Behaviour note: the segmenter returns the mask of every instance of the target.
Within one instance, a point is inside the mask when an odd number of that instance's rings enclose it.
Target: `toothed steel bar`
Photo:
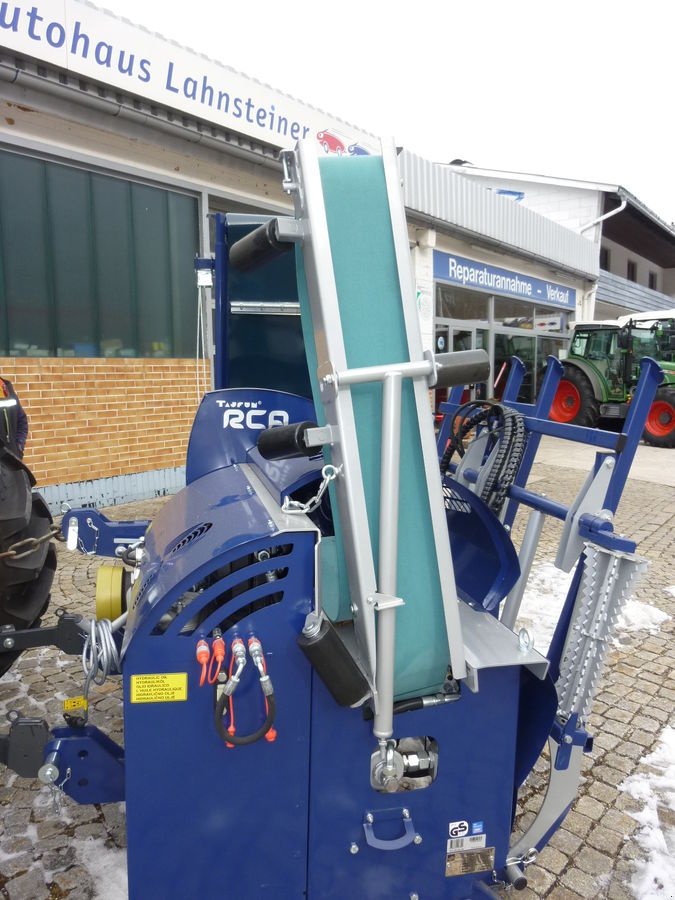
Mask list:
[[[647,561],[635,555],[606,550],[586,543],[584,569],[562,657],[557,687],[560,714],[566,718],[576,712],[582,720],[587,717],[603,667],[610,639],[614,632],[621,611],[633,591],[637,581],[647,567]]]

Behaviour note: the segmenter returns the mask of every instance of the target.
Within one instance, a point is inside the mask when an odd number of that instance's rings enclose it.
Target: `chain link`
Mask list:
[[[331,481],[338,477],[342,470],[342,466],[336,467],[330,464],[326,464],[322,470],[322,482],[315,496],[311,498],[305,503],[293,500],[286,496],[283,503],[282,508],[283,512],[290,514],[307,514],[312,512],[317,509],[321,502],[321,500]]]
[[[513,865],[520,865],[526,867],[536,862],[538,856],[538,852],[536,848],[532,847],[523,854],[519,856],[510,857],[506,859],[506,866]]]
[[[44,543],[54,539],[58,541],[64,541],[65,539],[59,526],[53,523],[46,534],[38,538],[32,537],[26,538],[16,542],[6,550],[0,553],[0,560],[7,558],[18,560],[25,558],[35,552]]]

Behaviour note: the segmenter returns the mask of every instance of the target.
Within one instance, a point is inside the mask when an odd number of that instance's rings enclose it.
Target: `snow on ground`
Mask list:
[[[107,847],[102,839],[90,839],[86,840],[77,840],[73,842],[79,862],[91,876],[98,900],[127,900],[127,871],[126,852],[122,849]]]
[[[534,639],[534,646],[541,653],[546,654],[552,637],[574,573],[566,573],[557,568],[552,562],[544,562],[532,568],[515,627],[515,632],[524,627]],[[617,632],[626,632],[647,631],[652,634],[658,632],[660,625],[671,617],[654,606],[631,598],[625,605],[617,623]],[[675,595],[675,587],[665,589]]]
[[[668,900],[675,895],[675,827],[671,824],[674,820],[668,811],[675,811],[675,728],[667,727],[662,733],[656,750],[641,760],[646,771],[630,776],[619,787],[642,804],[642,808],[637,812],[629,813],[641,824],[636,839],[646,855],[646,860],[635,860],[636,870],[630,887],[638,900]]]
[[[654,606],[633,599],[629,599],[621,613],[617,625],[617,630],[632,632],[643,630],[652,633],[658,632],[661,624],[671,617]]]
[[[566,573],[557,568],[551,561],[533,566],[524,594],[515,628],[516,633],[520,628],[526,628],[534,642],[535,649],[545,655],[547,651],[569,588],[573,573]]]

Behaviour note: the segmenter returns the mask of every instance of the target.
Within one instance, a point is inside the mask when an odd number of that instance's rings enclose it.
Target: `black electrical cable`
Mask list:
[[[223,717],[228,696],[223,692],[217,701],[215,711],[215,721],[216,729],[224,742],[238,746],[251,744],[259,740],[271,730],[274,721],[276,710],[275,698],[273,693],[266,696],[267,704],[267,714],[265,719],[260,728],[251,734],[245,735],[230,734],[227,730],[223,721]]]

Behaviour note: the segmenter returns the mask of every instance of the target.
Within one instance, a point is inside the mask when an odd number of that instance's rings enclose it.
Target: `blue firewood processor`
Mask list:
[[[395,148],[356,158],[320,157],[305,143],[283,154],[284,185],[296,205],[293,217],[217,216],[216,257],[197,264],[216,273],[216,389],[203,397],[189,441],[185,488],[165,503],[154,522],[112,522],[91,509],[68,511],[61,525],[71,547],[119,558],[99,570],[99,618],[88,622],[64,612],[55,627],[42,629],[3,620],[2,654],[49,643],[84,656],[84,689],[62,728],[14,713],[0,743],[0,761],[83,803],[127,802],[129,896],[134,900],[183,900],[213,891],[219,879],[239,898],[469,898],[491,896],[496,885],[526,886],[527,867],[561,824],[577,793],[583,754],[592,747],[586,724],[612,628],[644,565],[632,541],[613,532],[612,521],[661,371],[647,359],[622,435],[547,421],[562,366],[552,357],[535,406],[516,402],[524,367],[515,359],[501,403],[462,402],[462,387],[485,380],[489,367],[483,350],[434,355],[422,349]],[[576,573],[547,655],[536,651],[527,632],[513,630],[545,516],[563,521],[556,565]],[[596,446],[596,464],[570,507],[533,493],[526,484],[542,433]],[[88,721],[86,698],[107,676],[122,674],[124,748]],[[516,794],[548,741],[550,782],[540,811],[523,836],[512,838]],[[428,392],[435,386],[452,387],[436,446]],[[530,513],[518,553],[511,540],[511,525],[520,506]]]

